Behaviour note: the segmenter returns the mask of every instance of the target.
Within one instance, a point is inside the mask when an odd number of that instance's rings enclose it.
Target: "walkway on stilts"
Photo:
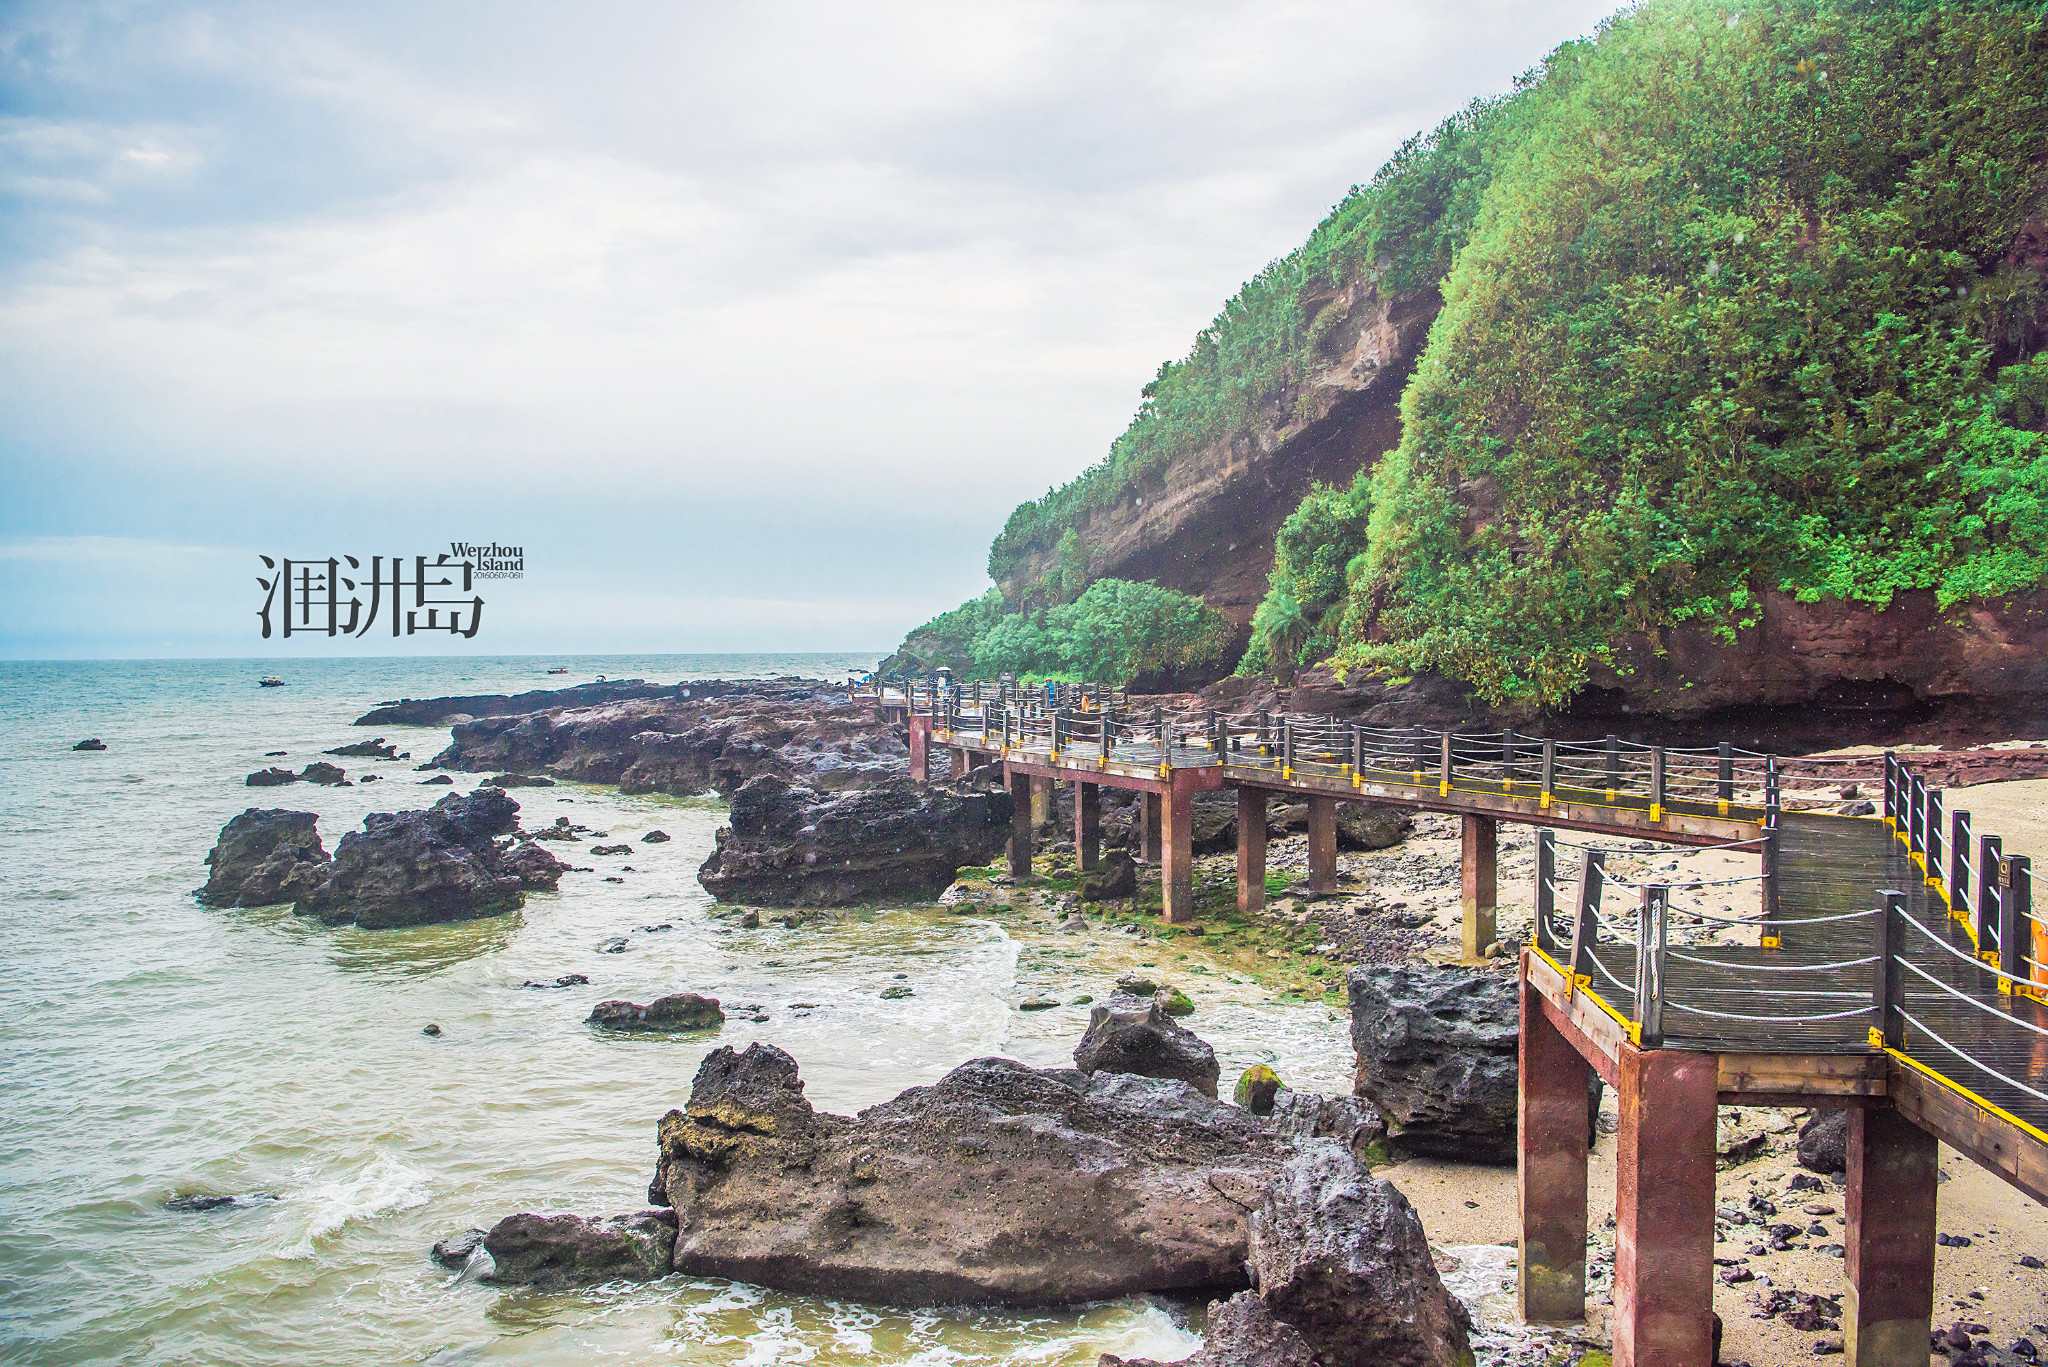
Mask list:
[[[1308,889],[1336,884],[1336,803],[1360,800],[1460,816],[1465,957],[1476,962],[1495,940],[1495,836],[1500,820],[1538,826],[1534,944],[1521,953],[1521,1300],[1530,1320],[1584,1317],[1588,1069],[1618,1090],[1614,1360],[1623,1367],[1703,1367],[1710,1361],[1716,1108],[1720,1105],[1842,1106],[1850,1110],[1844,1333],[1849,1364],[1925,1367],[1932,1310],[1937,1141],[1951,1146],[2048,1204],[2048,936],[2032,913],[2030,860],[2004,849],[1893,755],[1783,759],[1727,745],[1691,748],[1367,726],[1326,717],[1134,708],[1115,691],[1066,685],[1041,688],[929,682],[851,690],[909,726],[913,771],[923,776],[933,745],[948,750],[952,774],[999,762],[1014,799],[1010,869],[1029,875],[1034,828],[1050,823],[1052,782],[1075,784],[1075,849],[1084,871],[1098,863],[1100,788],[1142,793],[1140,857],[1160,865],[1165,920],[1193,916],[1190,803],[1197,792],[1231,788],[1237,797],[1239,907],[1255,911],[1265,899],[1266,803],[1275,793],[1309,805]],[[1613,839],[1754,853],[1758,872],[1708,883],[1635,881],[1607,867]],[[1849,783],[1882,789],[1882,811],[1863,819],[1835,814]],[[1754,915],[1733,911],[1734,890],[1755,895]]]

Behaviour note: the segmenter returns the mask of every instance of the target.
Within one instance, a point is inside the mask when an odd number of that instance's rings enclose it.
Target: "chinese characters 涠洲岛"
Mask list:
[[[430,561],[424,556],[412,556],[410,570],[405,557],[372,556],[368,573],[362,576],[362,562],[352,556],[307,560],[261,558],[270,575],[256,580],[266,593],[259,615],[264,639],[273,637],[273,608],[278,608],[280,634],[287,638],[295,634],[366,636],[384,614],[394,637],[436,630],[473,639],[480,624],[483,600],[472,592],[473,561],[452,559],[444,552]],[[460,571],[460,589],[452,596],[429,596],[431,591],[456,590],[456,572]]]

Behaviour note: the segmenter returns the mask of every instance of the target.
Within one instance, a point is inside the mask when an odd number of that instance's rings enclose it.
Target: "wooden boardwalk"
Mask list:
[[[1052,783],[1074,784],[1076,853],[1084,870],[1099,859],[1099,791],[1107,785],[1141,793],[1140,857],[1160,865],[1165,919],[1191,917],[1190,803],[1198,791],[1236,791],[1240,908],[1263,904],[1267,801],[1276,794],[1309,805],[1309,889],[1335,885],[1335,804],[1366,800],[1461,818],[1465,956],[1476,961],[1494,940],[1496,824],[1504,820],[1538,827],[1536,942],[1521,953],[1521,1296],[1528,1319],[1580,1319],[1584,1312],[1588,1069],[1619,1092],[1615,1360],[1624,1367],[1703,1367],[1709,1360],[1714,1241],[1715,1109],[1720,1105],[1838,1106],[1850,1110],[1844,1333],[1849,1364],[1923,1367],[1929,1355],[1938,1141],[1960,1150],[2038,1202],[2048,1194],[2048,941],[2033,918],[2030,867],[1893,758],[1779,759],[1729,746],[1678,748],[1365,726],[1324,717],[1135,709],[1109,690],[938,687],[857,693],[908,724],[915,773],[942,747],[954,775],[998,763],[1014,796],[1011,871],[1028,876],[1034,830],[1050,821]],[[1560,838],[1583,834],[1753,853],[1759,871],[1711,885],[1658,883],[1610,872],[1601,848]],[[1730,883],[1754,883],[1760,912],[1739,916],[1709,895]],[[1877,817],[1824,812],[1864,786],[1884,799]]]

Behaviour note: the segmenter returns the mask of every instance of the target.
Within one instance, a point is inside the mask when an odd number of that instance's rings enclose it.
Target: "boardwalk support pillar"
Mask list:
[[[1073,837],[1079,871],[1086,872],[1095,871],[1100,863],[1100,785],[1076,780],[1074,784],[1074,808],[1075,816]]]
[[[1162,800],[1160,794],[1148,791],[1141,794],[1138,816],[1139,828],[1139,862],[1157,867],[1161,862],[1161,814]]]
[[[1714,1209],[1716,1159],[1717,1057],[1712,1054],[1660,1049],[1646,1050],[1624,1044],[1617,1062],[1620,1122],[1617,1140],[1617,1191],[1613,1334],[1615,1367],[1696,1367],[1713,1361],[1712,1320]]]
[[[949,748],[949,777],[954,780],[959,780],[967,775],[970,765],[970,756],[967,750],[960,748]]]
[[[1927,1358],[1934,1292],[1938,1140],[1890,1108],[1858,1108],[1849,1113],[1845,1253],[1848,1288],[1843,1314],[1845,1360],[1849,1367],[1917,1367]]]
[[[1168,791],[1160,795],[1161,821],[1162,920],[1174,924],[1191,922],[1194,914],[1192,851],[1192,800],[1196,770],[1175,770]]]
[[[1497,823],[1491,816],[1466,815],[1461,820],[1461,896],[1463,923],[1462,948],[1467,962],[1481,960],[1487,946],[1496,941],[1496,839]]]
[[[1032,795],[1034,780],[1027,774],[1011,770],[1007,774],[1007,782],[1012,802],[1011,826],[1008,847],[1008,865],[1011,876],[1019,878],[1027,877],[1031,874],[1034,829],[1031,817]]]
[[[1238,907],[1241,913],[1256,913],[1264,907],[1267,851],[1267,792],[1261,788],[1238,787],[1237,792],[1237,841],[1236,862]]]
[[[1044,831],[1052,827],[1055,821],[1056,809],[1053,778],[1033,775],[1030,783],[1029,812],[1032,831]]]
[[[1544,1013],[1539,993],[1528,984],[1525,969],[1520,997],[1519,1078],[1519,1180],[1521,1219],[1518,1265],[1519,1306],[1522,1319],[1543,1322],[1579,1321],[1584,1319],[1588,1196],[1587,1062]]]
[[[1337,880],[1337,852],[1336,799],[1322,796],[1311,796],[1308,802],[1307,887],[1310,892],[1319,894],[1334,891]]]
[[[931,729],[931,718],[912,714],[908,718],[910,762],[910,775],[921,784],[928,780],[928,754]]]

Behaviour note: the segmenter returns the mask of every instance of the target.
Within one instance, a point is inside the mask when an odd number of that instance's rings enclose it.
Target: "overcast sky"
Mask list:
[[[457,540],[521,545],[527,577],[487,586],[485,626],[473,643],[379,637],[344,648],[379,653],[888,649],[908,627],[986,588],[985,547],[1012,507],[1096,461],[1136,407],[1140,388],[1265,262],[1284,253],[1400,143],[1597,24],[1611,0],[990,3],[106,4],[11,2],[0,20],[0,656],[322,654],[330,643],[259,639],[259,556],[430,555]]]

